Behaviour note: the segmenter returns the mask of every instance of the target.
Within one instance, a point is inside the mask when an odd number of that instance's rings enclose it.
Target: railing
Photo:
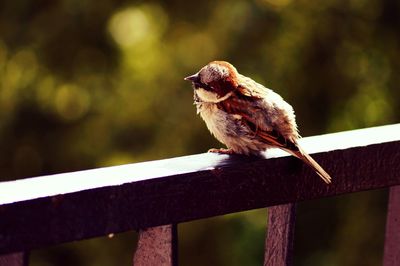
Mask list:
[[[205,154],[55,175],[0,183],[0,255],[0,265],[27,265],[28,250],[56,244],[131,230],[139,230],[139,243],[132,262],[136,265],[177,265],[177,223],[269,206],[268,231],[266,241],[264,265],[290,265],[292,261],[293,237],[295,218],[295,202],[391,186],[389,201],[383,262],[385,266],[400,265],[400,186],[400,139],[400,124],[304,138],[301,142],[303,146],[333,177],[333,184],[327,186],[312,171],[298,160],[274,149],[268,153],[268,159],[240,156]]]

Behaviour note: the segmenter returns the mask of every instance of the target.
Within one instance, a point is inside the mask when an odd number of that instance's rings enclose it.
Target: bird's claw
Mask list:
[[[211,153],[212,153],[226,154],[231,155],[236,153],[231,149],[226,149],[222,148],[216,149],[218,148],[211,148],[213,149],[209,149],[208,152]]]

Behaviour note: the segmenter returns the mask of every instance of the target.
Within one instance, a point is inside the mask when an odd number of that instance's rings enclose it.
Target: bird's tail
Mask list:
[[[331,177],[319,164],[298,145],[296,145],[298,149],[298,151],[290,150],[285,150],[296,157],[300,159],[312,168],[313,168],[316,173],[320,176],[325,183],[330,184],[332,179]]]

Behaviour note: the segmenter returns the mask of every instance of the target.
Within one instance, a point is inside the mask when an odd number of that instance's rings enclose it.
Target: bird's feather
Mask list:
[[[230,114],[235,115],[240,118],[242,125],[247,128],[251,135],[267,145],[270,146],[279,148],[289,153],[303,161],[317,172],[317,173],[327,184],[331,183],[331,177],[319,164],[300,147],[295,138],[289,138],[282,135],[279,131],[272,127],[266,129],[261,120],[267,118],[261,117],[264,113],[255,106],[255,107],[246,103],[246,97],[256,97],[254,96],[247,96],[245,97],[232,97],[222,102],[218,103],[219,108]]]

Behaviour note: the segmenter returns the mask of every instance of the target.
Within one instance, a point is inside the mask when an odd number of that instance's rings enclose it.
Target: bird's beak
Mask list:
[[[198,73],[195,74],[184,78],[184,80],[185,80],[193,82],[195,82],[199,81],[199,77]]]

